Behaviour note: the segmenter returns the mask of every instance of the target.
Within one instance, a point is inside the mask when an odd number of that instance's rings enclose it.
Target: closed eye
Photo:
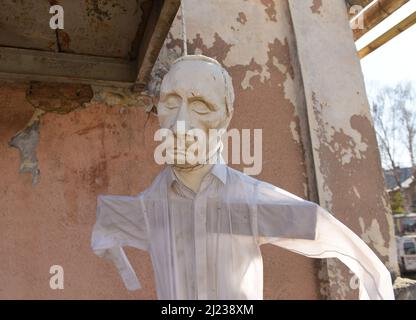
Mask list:
[[[182,100],[180,96],[175,94],[170,94],[162,102],[165,107],[171,110],[173,110],[179,108]]]
[[[211,112],[211,109],[208,104],[201,100],[194,100],[190,102],[190,108],[195,112],[198,114],[203,115],[207,114]]]

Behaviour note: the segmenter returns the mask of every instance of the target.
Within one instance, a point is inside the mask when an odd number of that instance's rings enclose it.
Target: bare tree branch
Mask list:
[[[394,90],[395,95],[395,99],[393,107],[399,111],[400,117],[400,122],[402,126],[402,139],[405,146],[409,154],[411,162],[413,176],[416,176],[416,156],[415,151],[416,129],[416,118],[415,91],[410,82],[404,82],[397,85]]]
[[[383,166],[392,171],[395,180],[398,187],[402,190],[400,171],[400,162],[404,158],[403,150],[407,151],[411,163],[413,176],[416,177],[416,105],[415,100],[416,96],[415,89],[410,82],[402,82],[394,86],[387,86],[377,89],[376,93],[372,97],[372,111],[377,138],[383,162]],[[398,148],[402,152],[397,152]]]

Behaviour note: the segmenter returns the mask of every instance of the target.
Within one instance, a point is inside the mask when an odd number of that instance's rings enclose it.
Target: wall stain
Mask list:
[[[217,60],[221,63],[224,61],[232,46],[232,45],[225,42],[217,32],[215,32],[214,37],[214,42],[212,46],[208,48],[204,43],[199,32],[196,36],[196,38],[192,39],[190,46],[194,51],[197,49],[201,50],[204,54]],[[218,50],[219,47],[222,50]]]
[[[334,214],[344,212],[341,216],[345,217],[343,222],[358,234],[363,232],[364,225],[372,225],[374,219],[386,220],[386,214],[385,199],[386,195],[375,135],[371,122],[367,117],[359,115],[352,116],[350,120],[351,128],[359,132],[362,141],[355,141],[350,136],[345,134],[342,128],[337,130],[333,127],[334,133],[329,140],[326,131],[329,124],[323,121],[320,110],[325,104],[318,101],[314,95],[314,114],[317,125],[315,129],[321,143],[317,148],[320,155],[320,171],[325,178],[324,185],[325,192],[332,192],[332,202],[325,204]],[[388,224],[382,224],[380,232],[386,237],[384,241],[386,250],[382,250],[379,245],[373,247],[383,262],[389,263],[389,256],[385,253],[392,241]],[[367,144],[367,150],[359,153],[353,152],[354,146],[360,142]],[[379,166],[369,168],[363,163],[379,163]],[[361,221],[356,216],[363,212],[367,213]],[[346,150],[351,150],[347,155],[348,161],[346,161]],[[316,107],[318,102],[321,107]],[[343,170],[338,170],[341,165]]]
[[[70,48],[71,40],[69,34],[62,30],[58,29],[56,29],[58,41],[59,43],[59,50],[60,52],[73,53],[74,51]]]
[[[321,12],[322,4],[322,0],[313,0],[313,3],[311,7],[310,8],[312,12],[312,13],[316,14],[320,14]]]
[[[247,20],[247,18],[244,12],[239,12],[238,17],[237,16],[236,21],[242,24],[242,25],[246,24]]]
[[[111,10],[112,10],[117,7],[118,7],[124,12],[127,10],[121,6],[117,1],[105,0],[85,0],[87,7],[87,16],[95,18],[102,22],[106,20],[106,21],[110,21],[112,18],[112,14]]]
[[[107,172],[107,161],[108,160],[104,159],[91,166],[87,169],[80,172],[81,177],[90,187],[94,192],[101,190],[105,190],[108,188],[109,178]]]
[[[32,173],[32,185],[34,186],[38,184],[40,176],[39,164],[36,154],[36,149],[39,143],[41,126],[41,117],[47,113],[53,113],[61,115],[65,115],[83,108],[87,107],[93,102],[100,102],[105,104],[110,107],[122,105],[126,107],[144,107],[144,97],[125,89],[110,88],[95,86],[92,89],[90,85],[31,82],[27,87],[25,91],[25,99],[34,108],[34,112],[30,120],[23,129],[16,133],[9,141],[9,146],[19,149],[20,153],[20,164],[19,173]],[[95,181],[96,185],[105,186],[108,180],[102,173],[102,163],[90,170],[88,174],[83,174],[91,181]],[[78,135],[85,135],[96,129],[106,130],[113,135],[120,135],[120,131],[116,130],[114,126],[100,123],[94,126],[88,126],[74,133]],[[122,128],[126,129],[126,124],[122,123]],[[121,114],[123,109],[119,109]]]
[[[261,3],[266,7],[265,11],[267,14],[270,20],[275,22],[277,21],[276,16],[277,12],[276,11],[275,4],[274,0],[261,0]]]
[[[65,114],[75,110],[84,106],[85,103],[90,102],[93,97],[93,92],[91,86],[87,85],[67,84],[51,83],[31,82],[26,92],[26,98],[29,103],[31,103],[34,108],[40,109],[46,112],[54,112],[60,114]]]
[[[35,186],[39,181],[40,171],[36,151],[39,142],[40,128],[40,118],[45,112],[41,110],[35,110],[35,111],[31,119],[24,129],[15,134],[9,141],[9,146],[19,149],[20,153],[20,162],[19,173],[31,173],[32,177],[32,186]]]

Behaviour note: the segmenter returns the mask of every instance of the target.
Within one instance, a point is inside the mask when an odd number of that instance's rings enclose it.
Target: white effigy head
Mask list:
[[[157,109],[161,128],[172,130],[175,142],[173,151],[174,165],[178,167],[193,166],[186,155],[196,152],[192,146],[197,141],[201,142],[204,138],[200,136],[205,134],[205,142],[206,150],[205,159],[208,159],[220,149],[222,144],[212,141],[218,139],[218,133],[225,133],[233,114],[234,92],[231,78],[226,70],[214,59],[201,55],[187,55],[176,60],[171,67],[170,71],[165,75],[160,88],[160,97]],[[185,159],[184,163],[177,161],[182,155]],[[178,148],[182,144],[185,148]]]

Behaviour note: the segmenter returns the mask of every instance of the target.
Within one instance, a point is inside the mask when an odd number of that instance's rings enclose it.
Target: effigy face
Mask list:
[[[232,117],[233,91],[231,79],[226,71],[214,60],[201,56],[188,56],[175,63],[162,81],[160,93],[160,99],[157,107],[159,120],[161,128],[170,130],[173,134],[174,146],[171,154],[175,165],[180,166],[179,158],[185,158],[183,165],[189,165],[189,153],[195,153],[195,143],[199,141],[199,146],[204,149],[206,160],[219,149],[218,139],[225,131]]]

